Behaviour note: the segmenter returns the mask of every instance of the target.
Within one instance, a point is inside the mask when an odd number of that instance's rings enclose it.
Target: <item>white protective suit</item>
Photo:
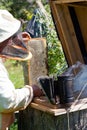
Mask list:
[[[5,129],[1,127],[8,127],[11,123],[13,119],[13,115],[14,111],[19,110],[26,108],[31,101],[33,97],[33,92],[32,87],[30,87],[26,85],[24,88],[19,89],[15,89],[14,85],[13,85],[8,76],[7,70],[6,69],[3,64],[2,60],[0,58],[0,130],[5,130]]]

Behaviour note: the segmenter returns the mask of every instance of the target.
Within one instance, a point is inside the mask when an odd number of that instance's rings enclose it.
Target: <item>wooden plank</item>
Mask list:
[[[50,108],[55,109],[58,108],[56,109],[60,108],[60,104],[58,104],[56,105],[57,104],[53,105],[55,104],[50,103],[50,102],[47,98],[46,96],[40,96],[42,97],[37,98],[39,97],[34,98],[33,102],[37,104],[39,104],[43,106],[49,107]]]
[[[87,8],[87,2],[85,3],[86,2],[80,3],[82,2],[78,3],[68,3],[67,6],[72,7],[76,8],[75,7],[83,8]]]
[[[49,107],[39,104],[32,102],[31,105],[32,108],[45,112],[53,115],[56,116],[64,114],[66,114],[66,113],[65,109],[52,109]]]
[[[83,62],[83,58],[79,47],[79,43],[78,43],[77,39],[73,25],[72,21],[71,20],[70,14],[67,6],[64,6],[63,11],[64,13],[65,23],[64,23],[66,27],[66,29],[63,30],[66,36],[67,45],[68,47],[68,51],[69,51],[72,59],[75,64],[76,61],[80,61]],[[68,57],[66,58],[68,59],[70,56]],[[63,46],[65,46],[64,44]],[[67,29],[67,32],[66,30]]]
[[[78,20],[82,34],[84,41],[86,50],[87,52],[87,5],[85,6],[80,7],[82,6],[79,7],[75,7],[74,6],[75,10]],[[82,42],[82,44],[83,44],[83,43]]]
[[[61,4],[72,3],[77,2],[75,3],[80,2],[87,2],[87,0],[51,0],[56,2],[54,3]]]
[[[69,113],[70,113],[82,110],[87,109],[87,98],[81,99],[77,102],[76,103],[76,104],[74,104],[75,102],[74,101],[70,107],[68,107],[61,105],[60,106],[58,105],[59,106],[55,105],[50,104],[49,106],[49,102],[47,105],[47,103],[43,103],[42,99],[40,103],[40,99],[39,98],[35,100],[30,104],[31,107],[41,111],[46,112],[55,116],[57,116],[61,115],[66,114],[69,109]],[[36,101],[37,100],[39,101]]]
[[[79,46],[75,33],[73,25],[71,19],[69,12],[68,7],[64,5],[56,4],[56,2],[51,1],[50,3],[52,11],[52,13],[54,17],[54,19],[57,29],[60,39],[61,43],[62,43],[63,49],[65,53],[67,60],[69,64],[70,65],[75,64],[76,61],[80,61],[80,62],[84,63],[83,59]]]

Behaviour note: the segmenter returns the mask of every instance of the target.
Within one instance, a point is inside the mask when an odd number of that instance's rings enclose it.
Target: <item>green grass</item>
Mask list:
[[[15,122],[11,125],[10,130],[18,130],[17,120],[15,120]]]
[[[9,74],[9,77],[10,79],[13,83],[14,84],[15,88],[20,88],[24,86],[24,80],[22,67],[21,63],[16,61],[10,60],[6,60],[4,63],[6,67]]]

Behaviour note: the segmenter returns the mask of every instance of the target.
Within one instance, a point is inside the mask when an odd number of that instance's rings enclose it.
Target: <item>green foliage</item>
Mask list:
[[[2,9],[6,9],[10,11],[16,18],[20,19],[27,20],[31,19],[32,15],[32,9],[29,8],[29,3],[25,0],[26,1],[22,0],[1,0],[0,3],[0,8]]]
[[[42,13],[44,15],[38,15],[37,20],[39,23],[40,24],[44,25],[43,26],[43,29],[45,29],[41,32],[43,37],[46,37],[48,50],[48,60],[49,74],[55,74],[53,75],[58,74],[59,74],[63,72],[67,66],[67,65],[63,51],[61,44],[58,38],[57,33],[56,33],[54,24],[51,16],[49,4],[48,6],[47,4],[44,6],[47,12],[46,14]]]
[[[11,0],[0,0],[0,8],[2,9],[6,9],[10,11],[12,9],[10,8],[13,3]]]
[[[17,118],[16,120],[15,118],[15,122],[11,125],[10,130],[18,130]]]

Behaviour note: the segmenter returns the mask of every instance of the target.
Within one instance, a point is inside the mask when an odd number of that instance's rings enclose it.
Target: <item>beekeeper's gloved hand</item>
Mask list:
[[[34,84],[33,86],[32,84],[33,92],[33,97],[39,97],[44,95],[43,91],[41,91],[43,90],[38,87],[40,86],[38,86]]]

